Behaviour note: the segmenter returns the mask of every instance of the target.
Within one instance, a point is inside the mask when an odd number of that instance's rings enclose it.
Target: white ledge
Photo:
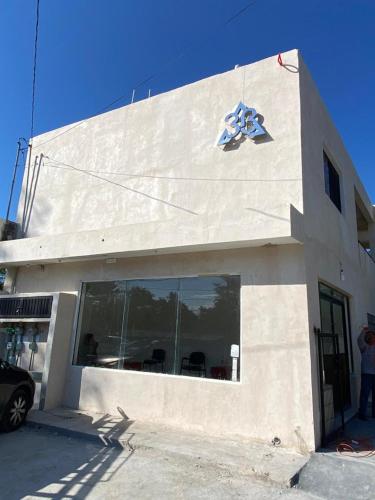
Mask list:
[[[268,218],[261,214],[257,217],[248,216],[220,225],[211,218],[200,216],[200,220],[195,224],[175,219],[162,222],[154,222],[121,226],[97,230],[39,236],[3,242],[0,243],[0,264],[6,266],[95,259],[117,257],[130,257],[148,255],[174,253],[261,246],[269,244],[288,244],[301,242],[301,238],[291,231],[291,221],[280,217]],[[303,218],[292,206],[290,219],[296,218],[293,214],[298,213],[297,220]],[[294,224],[298,229],[301,224]]]

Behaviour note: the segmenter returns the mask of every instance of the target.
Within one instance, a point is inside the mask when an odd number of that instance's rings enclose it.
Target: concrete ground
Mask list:
[[[247,449],[238,456],[239,451],[235,443],[216,444],[216,448],[208,445],[210,441],[205,441],[205,453],[198,447],[199,442],[190,435],[165,434],[163,429],[148,429],[144,425],[121,421],[121,426],[115,418],[101,418],[89,424],[94,426],[91,437],[77,431],[77,426],[82,429],[82,419],[66,425],[71,429],[52,429],[35,423],[10,434],[0,434],[0,499],[9,500],[32,499],[109,499],[116,498],[138,500],[207,499],[222,500],[242,498],[256,500],[272,500],[277,499],[294,500],[375,500],[375,419],[364,423],[354,419],[346,426],[345,434],[324,449],[314,454],[300,472],[298,485],[294,488],[287,488],[274,480],[284,478],[284,473],[275,471],[275,467],[284,471],[280,459],[288,460],[288,454],[278,448],[273,454],[272,460],[259,449]],[[259,459],[262,470],[270,470],[272,474],[253,475],[248,461]],[[108,443],[108,437],[115,438],[116,432],[126,446],[122,447],[114,442]],[[351,444],[352,450],[341,446],[341,453],[336,450],[343,443]],[[95,429],[105,438],[106,445],[98,438]]]
[[[11,434],[0,434],[0,498],[8,500],[33,499],[117,499],[148,500],[205,499],[224,500],[241,498],[255,500],[313,500],[316,496],[294,489],[277,487],[234,471],[224,466],[213,465],[196,457],[153,448],[141,448],[134,451],[122,449],[118,447],[106,447],[89,440],[65,436],[43,429],[25,427]]]
[[[122,409],[118,407],[118,414],[114,415],[64,408],[58,408],[47,411],[31,411],[28,417],[28,425],[58,432],[67,436],[84,438],[96,443],[119,447],[130,451],[148,448],[187,456],[193,459],[199,459],[200,463],[236,471],[244,475],[257,477],[280,486],[292,486],[298,478],[299,473],[309,459],[309,455],[303,455],[284,448],[254,442],[249,440],[210,436],[204,433],[183,431],[179,429],[150,422],[136,421],[129,419]]]
[[[298,488],[315,495],[319,498],[327,498],[331,500],[375,500],[375,419],[369,419],[366,423],[355,418],[346,424],[343,434],[327,445],[327,447],[312,455],[308,463],[300,474]]]

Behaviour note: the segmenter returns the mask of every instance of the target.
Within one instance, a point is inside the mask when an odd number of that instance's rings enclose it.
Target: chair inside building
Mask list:
[[[166,352],[164,349],[154,349],[152,353],[152,357],[143,361],[143,369],[146,371],[153,371],[153,368],[159,368],[164,374],[165,370],[165,366]]]
[[[196,373],[200,376],[206,377],[206,358],[204,352],[193,352],[187,357],[182,358],[180,374],[184,371]]]

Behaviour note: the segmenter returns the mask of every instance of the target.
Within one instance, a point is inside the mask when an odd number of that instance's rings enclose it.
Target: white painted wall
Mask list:
[[[62,405],[63,403],[67,379],[67,372],[70,366],[70,353],[69,351],[72,338],[73,322],[76,303],[76,294],[68,293],[59,293],[54,296],[52,308],[48,341],[47,345],[45,369],[43,375],[41,396],[42,404],[42,409],[48,409],[55,408]]]
[[[313,327],[320,325],[318,283],[320,278],[350,295],[353,331],[363,321],[365,312],[374,312],[374,264],[357,250],[354,206],[354,184],[371,212],[373,208],[296,50],[282,55],[287,67],[278,66],[276,56],[85,121],[70,131],[68,127],[35,138],[32,161],[42,153],[48,157],[28,177],[39,179],[26,211],[26,239],[0,243],[0,261],[9,265],[46,263],[45,268],[21,266],[14,281],[17,291],[65,291],[77,295],[81,281],[193,275],[211,273],[240,273],[242,280],[242,332],[241,384],[140,373],[121,372],[97,368],[68,367],[64,403],[76,407],[114,412],[119,405],[132,418],[143,418],[219,434],[237,434],[267,441],[278,435],[284,444],[306,451],[318,444],[320,431],[317,365]],[[262,114],[269,137],[257,144],[247,139],[231,150],[223,151],[213,143],[224,126],[223,118],[241,100]],[[340,215],[324,191],[322,151],[324,146],[342,175],[344,210]],[[19,210],[20,222],[23,216],[26,175]],[[105,264],[106,256],[118,256],[117,264]],[[345,273],[345,282],[340,281],[340,261]],[[278,242],[278,247],[259,246]]]
[[[65,405],[114,413],[119,405],[131,419],[144,419],[220,435],[236,435],[269,441],[276,435],[280,437],[284,445],[304,450],[313,448],[312,405],[307,308],[303,250],[301,245],[275,246],[275,247],[125,259],[118,260],[114,265],[100,261],[46,265],[43,272],[38,265],[21,269],[18,280],[18,288],[51,291],[58,289],[77,294],[80,288],[80,281],[183,276],[234,273],[241,275],[241,382],[237,383],[87,367],[71,367],[69,359],[65,395]],[[72,343],[70,360],[74,356]]]
[[[355,203],[355,188],[359,194],[367,213],[373,217],[372,205],[338,133],[319,95],[315,85],[306,67],[300,57],[301,124],[302,131],[303,185],[304,214],[303,218],[305,235],[304,242],[308,296],[313,380],[315,426],[317,441],[320,434],[320,424],[316,340],[313,333],[313,326],[320,327],[320,314],[318,290],[318,280],[324,281],[348,296],[350,300],[350,308],[352,340],[355,365],[354,380],[352,414],[357,410],[357,398],[359,394],[360,370],[360,355],[356,341],[362,325],[367,322],[367,312],[375,314],[375,264],[358,244]],[[340,176],[342,212],[341,214],[325,192],[323,160],[323,149],[327,153]],[[371,219],[369,232],[372,233],[375,219]],[[340,278],[341,268],[344,272],[345,281]]]
[[[0,260],[11,264],[83,257],[114,253],[149,252],[153,249],[189,250],[189,246],[219,245],[225,243],[227,248],[242,240],[242,245],[261,244],[277,240],[291,243],[290,205],[302,211],[299,83],[298,74],[281,68],[275,56],[89,119],[71,130],[69,126],[34,138],[30,172],[26,169],[18,214],[18,222],[24,222],[27,240],[0,244]],[[249,139],[225,151],[216,145],[218,135],[225,127],[224,118],[241,101],[256,109],[263,117],[268,136],[255,142]],[[284,53],[284,60],[294,66],[298,64],[298,51]],[[39,164],[36,157],[45,154],[44,160]],[[25,204],[25,191],[28,183],[28,196]]]

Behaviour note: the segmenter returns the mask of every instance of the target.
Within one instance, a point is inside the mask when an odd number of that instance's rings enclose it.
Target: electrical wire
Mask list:
[[[28,147],[29,149],[28,154],[28,158],[27,167],[25,163],[25,167],[27,170],[27,177],[29,177],[29,173],[31,164],[32,141],[34,133],[34,126],[35,104],[36,85],[37,63],[38,35],[39,33],[39,18],[40,4],[40,0],[36,0],[36,18],[35,27],[34,50],[33,67],[32,88],[31,111],[30,135],[30,139]],[[26,183],[25,194],[25,200],[27,199],[28,193],[28,186]],[[24,234],[23,228],[21,228],[23,236]]]
[[[32,88],[32,92],[31,115],[31,121],[30,134],[30,138],[32,138],[34,133],[34,124],[35,102],[36,79],[37,63],[37,52],[38,44],[39,22],[39,16],[40,0],[37,0],[36,5],[36,22],[35,29],[34,52],[33,71]]]
[[[128,176],[132,178],[147,178],[169,180],[198,181],[212,181],[216,182],[220,181],[229,182],[247,182],[245,181],[254,182],[274,182],[285,181],[289,182],[294,181],[300,181],[300,179],[272,179],[268,180],[256,179],[240,179],[200,178],[152,176],[133,174],[104,172],[87,170],[76,166],[55,160],[47,155],[43,155],[43,166],[64,169],[87,175],[97,179],[108,183],[149,199],[162,203],[171,207],[193,215],[200,215],[189,208],[183,207],[133,188],[130,187],[97,174],[122,175]],[[279,218],[271,214],[248,208],[248,210],[253,210],[267,216]],[[50,162],[45,162],[46,158]],[[288,220],[286,219],[280,218],[281,220]]]
[[[128,91],[112,101],[108,104],[91,115],[87,118],[78,122],[49,139],[35,146],[34,149],[39,148],[44,145],[73,130],[86,122],[87,120],[107,111],[113,106],[127,97],[130,89]],[[165,72],[166,68],[173,64],[178,60],[185,56],[190,50],[194,48],[194,44],[190,44],[184,51],[173,57],[164,63],[161,70],[144,78],[133,87],[133,92],[147,83],[163,74]],[[215,35],[218,30],[223,28],[230,24],[241,16],[251,7],[255,4],[257,0],[253,0],[222,23],[197,47],[200,48],[210,40]],[[39,6],[39,0],[38,1]]]
[[[52,168],[59,168],[67,170],[78,169],[83,173],[88,173],[105,175],[129,177],[130,178],[147,178],[159,180],[188,181],[198,181],[227,182],[294,182],[301,181],[301,178],[261,179],[237,178],[231,178],[189,177],[162,176],[158,175],[139,174],[113,171],[106,171],[86,169],[63,162],[62,162],[51,157],[44,156],[50,160],[49,162],[44,162],[43,165]]]
[[[370,457],[375,456],[375,452],[374,443],[375,436],[369,436],[371,437],[357,438],[358,439],[345,438],[336,444],[336,449],[337,453],[353,458],[366,458]]]
[[[79,172],[108,183],[119,187],[128,191],[147,198],[158,202],[168,206],[193,215],[199,215],[199,214],[187,208],[178,205],[168,201],[149,194],[145,193],[141,191],[119,183],[84,170],[77,167],[71,166],[72,170]],[[48,155],[43,157],[49,159]]]

